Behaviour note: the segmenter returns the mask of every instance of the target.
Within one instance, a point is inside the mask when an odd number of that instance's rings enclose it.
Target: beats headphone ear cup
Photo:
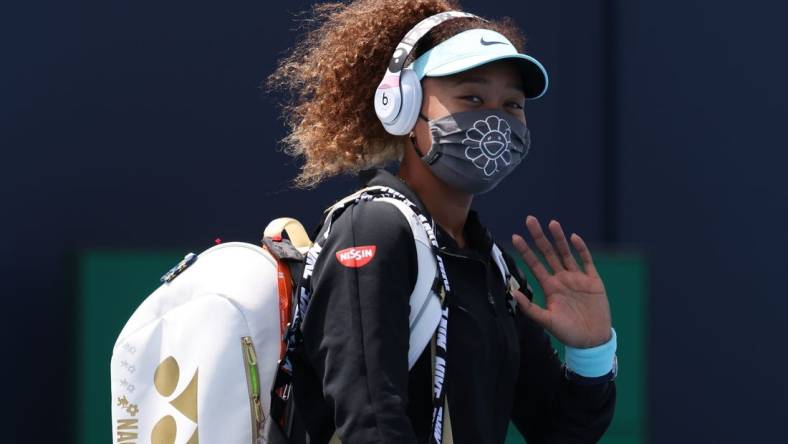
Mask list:
[[[403,69],[401,73],[400,84],[402,93],[401,102],[401,108],[399,114],[394,121],[388,124],[384,123],[383,125],[387,132],[394,135],[404,135],[409,133],[415,124],[418,117],[422,102],[422,88],[417,74],[411,69]]]

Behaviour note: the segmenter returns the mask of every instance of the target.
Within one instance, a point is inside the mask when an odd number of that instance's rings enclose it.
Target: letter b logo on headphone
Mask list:
[[[398,86],[393,87],[377,88],[375,95],[375,110],[380,119],[385,122],[390,122],[396,117],[399,112],[401,98],[399,93]]]

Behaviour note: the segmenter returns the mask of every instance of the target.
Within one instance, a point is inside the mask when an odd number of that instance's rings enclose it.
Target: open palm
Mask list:
[[[573,233],[570,239],[583,262],[583,270],[576,262],[570,250],[567,240],[559,223],[553,219],[548,225],[556,245],[557,251],[545,235],[538,220],[532,216],[527,216],[526,225],[536,245],[544,256],[553,273],[548,271],[521,236],[513,234],[512,241],[545,293],[546,308],[539,307],[518,290],[512,291],[521,311],[543,327],[565,345],[577,348],[593,347],[607,342],[611,337],[611,315],[604,285],[594,266],[590,251],[579,235]]]

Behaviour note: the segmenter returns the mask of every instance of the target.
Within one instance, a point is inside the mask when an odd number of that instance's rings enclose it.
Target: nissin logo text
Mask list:
[[[375,254],[376,250],[376,246],[372,245],[365,246],[360,246],[344,249],[336,252],[336,259],[343,265],[350,268],[356,268],[364,266],[371,261]]]

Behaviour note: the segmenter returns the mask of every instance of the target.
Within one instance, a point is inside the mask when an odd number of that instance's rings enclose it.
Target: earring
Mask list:
[[[410,144],[413,145],[413,149],[419,156],[419,158],[424,157],[424,156],[416,145],[416,133],[414,133],[412,129],[409,134],[408,137],[410,137]]]

